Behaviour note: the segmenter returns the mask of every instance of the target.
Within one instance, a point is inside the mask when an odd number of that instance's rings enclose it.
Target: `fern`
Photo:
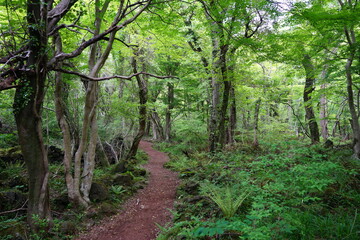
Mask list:
[[[223,213],[226,218],[230,218],[233,217],[238,209],[242,204],[245,199],[249,196],[250,192],[246,191],[246,190],[239,194],[238,191],[235,186],[230,186],[230,185],[223,187],[219,187],[213,184],[207,183],[205,183],[201,185],[201,190],[204,195],[208,197],[217,204],[217,206],[221,209]]]

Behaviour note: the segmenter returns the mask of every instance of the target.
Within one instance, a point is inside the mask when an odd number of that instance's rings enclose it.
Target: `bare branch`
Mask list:
[[[28,209],[26,208],[19,208],[17,209],[10,210],[8,211],[0,212],[0,215],[2,215],[6,214],[20,211],[24,211]]]
[[[129,48],[134,47],[139,47],[139,45],[133,44],[129,44],[122,40],[118,38],[113,38],[116,40],[120,42],[125,45],[125,46]],[[103,40],[108,41],[111,39],[108,37],[103,37]]]
[[[52,69],[55,71],[74,75],[78,76],[82,78],[82,80],[89,81],[104,81],[112,79],[119,79],[130,80],[134,77],[138,76],[139,75],[145,75],[160,79],[163,79],[174,78],[178,79],[178,77],[172,76],[159,76],[151,73],[143,72],[139,72],[126,76],[116,75],[105,77],[91,77],[87,75],[73,71],[68,70],[64,69],[56,68],[58,69]]]
[[[69,30],[74,32],[79,33],[79,32],[73,29],[70,28],[78,28],[83,30],[88,31],[88,32],[93,34],[94,33],[91,29],[79,26],[75,24],[65,25],[67,24],[62,24],[60,25],[55,28],[49,33],[48,32],[48,36],[52,36],[53,35],[58,31],[61,29],[65,28]]]

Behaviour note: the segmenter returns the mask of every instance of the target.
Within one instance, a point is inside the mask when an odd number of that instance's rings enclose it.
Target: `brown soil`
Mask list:
[[[150,240],[155,239],[159,231],[156,223],[164,226],[167,222],[171,221],[171,214],[169,211],[173,206],[175,200],[176,190],[178,183],[177,174],[167,169],[163,168],[163,164],[168,161],[167,154],[152,149],[152,143],[143,141],[140,144],[140,148],[149,155],[149,162],[144,166],[150,174],[149,178],[148,185],[129,200],[125,204],[122,211],[117,215],[105,220],[100,224],[95,226],[87,233],[79,237],[78,240]]]

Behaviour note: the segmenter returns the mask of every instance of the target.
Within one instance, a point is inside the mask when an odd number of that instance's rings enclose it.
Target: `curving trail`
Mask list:
[[[155,239],[158,232],[159,231],[155,223],[163,225],[171,220],[171,214],[168,209],[173,208],[178,182],[177,174],[167,169],[163,168],[163,164],[168,161],[168,156],[164,153],[157,151],[152,148],[152,143],[141,140],[140,148],[149,155],[149,162],[144,166],[150,174],[148,184],[145,188],[141,190],[125,203],[123,210],[117,215],[103,221],[102,224],[95,226],[86,234],[79,237],[78,240],[151,240]]]

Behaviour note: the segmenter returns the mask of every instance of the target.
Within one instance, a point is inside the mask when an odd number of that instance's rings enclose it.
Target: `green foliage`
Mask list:
[[[111,188],[110,188],[113,193],[117,195],[120,195],[126,192],[126,189],[123,188],[123,186],[119,186],[120,185],[116,186],[111,186]]]
[[[229,185],[222,187],[217,186],[213,184],[207,183],[203,183],[201,186],[201,190],[204,195],[208,197],[215,202],[222,211],[225,217],[226,218],[230,218],[234,216],[236,212],[243,202],[248,196],[250,194],[247,190],[239,189],[240,186],[234,185]]]
[[[21,217],[12,218],[8,218],[0,217],[0,238],[4,240],[12,240],[18,238],[25,238],[27,234],[26,233],[27,229],[24,225],[25,216],[21,216]]]
[[[176,239],[176,236],[186,236],[186,239],[202,239],[206,237],[216,237],[220,239],[315,239],[319,238],[330,239],[356,239],[360,229],[358,212],[360,193],[356,186],[360,183],[356,176],[359,172],[359,165],[351,160],[351,151],[347,150],[325,149],[320,145],[306,146],[301,142],[293,139],[280,142],[259,142],[263,149],[256,151],[251,151],[245,146],[233,147],[231,152],[224,152],[209,156],[200,153],[192,154],[190,159],[185,157],[176,157],[177,147],[172,148],[168,146],[175,156],[169,165],[182,174],[183,181],[192,182],[191,186],[200,185],[201,192],[210,197],[225,214],[220,215],[214,210],[214,205],[198,197],[195,188],[181,187],[178,192],[179,199],[184,202],[177,205],[174,227],[180,224],[184,229],[172,234],[169,239]],[[240,211],[236,211],[236,202],[240,203],[239,207]],[[246,197],[250,192],[252,197]]]
[[[36,215],[32,216],[35,227],[37,231],[30,234],[31,239],[34,240],[43,240],[60,239],[64,240],[68,239],[72,239],[72,236],[62,232],[62,225],[64,221],[59,219],[49,220],[40,218]]]

